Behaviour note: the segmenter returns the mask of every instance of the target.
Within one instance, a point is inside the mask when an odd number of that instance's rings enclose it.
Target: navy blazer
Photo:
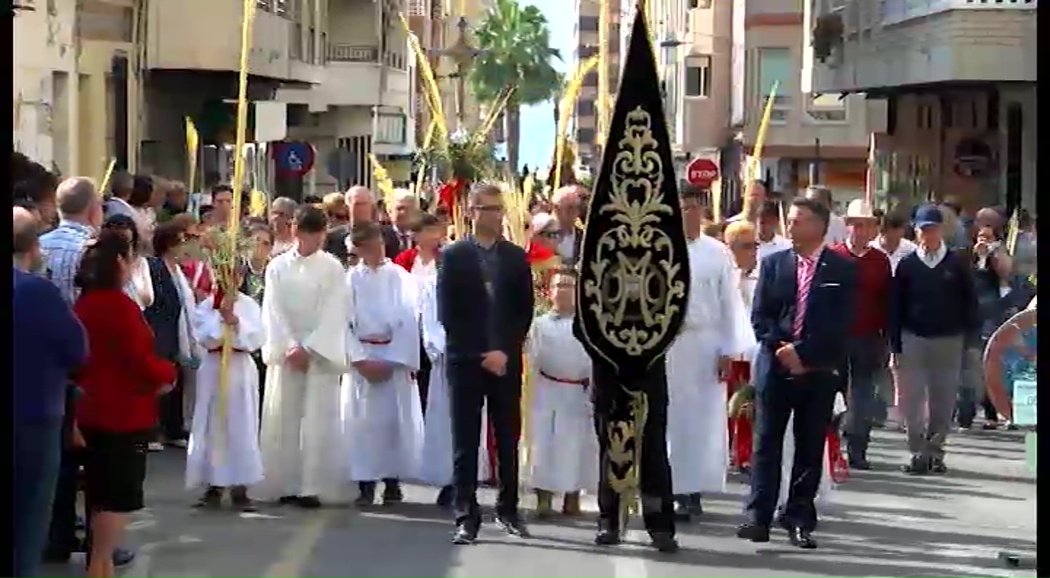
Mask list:
[[[167,360],[177,360],[180,354],[179,337],[179,328],[180,318],[183,313],[183,302],[174,278],[160,257],[147,257],[154,294],[153,303],[144,309],[143,313],[154,334],[154,350],[157,355]]]
[[[838,367],[846,354],[845,346],[853,315],[856,276],[855,265],[846,258],[825,247],[819,258],[811,285],[800,338],[795,340],[792,329],[796,308],[797,282],[797,251],[790,249],[776,252],[762,260],[753,301],[751,322],[759,345],[759,351],[755,361],[755,383],[758,388],[790,374],[776,358],[775,353],[781,343],[793,343],[803,366],[809,369],[833,369]]]
[[[531,325],[534,302],[531,270],[522,248],[508,241],[500,240],[494,249],[498,252],[499,268],[494,288],[495,298],[492,308],[484,283],[479,250],[471,238],[467,236],[448,245],[442,250],[437,273],[437,301],[438,317],[446,332],[446,355],[450,361],[465,361],[478,359],[487,351],[500,350],[512,359],[519,354]],[[489,330],[490,322],[495,329],[495,343],[490,342]]]

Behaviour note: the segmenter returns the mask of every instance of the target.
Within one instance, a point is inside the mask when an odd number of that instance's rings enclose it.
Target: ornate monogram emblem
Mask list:
[[[592,274],[584,280],[583,289],[590,311],[596,316],[598,327],[608,343],[629,356],[638,356],[658,346],[668,335],[685,298],[687,285],[682,274],[682,256],[676,255],[671,236],[661,225],[665,219],[678,217],[676,212],[664,193],[664,164],[652,129],[653,117],[639,105],[626,114],[624,135],[618,141],[609,181],[610,193],[608,202],[597,207],[598,214],[615,224],[600,234],[594,258],[587,264]]]

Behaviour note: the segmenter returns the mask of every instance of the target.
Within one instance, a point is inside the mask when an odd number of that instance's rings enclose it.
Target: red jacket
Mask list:
[[[173,364],[154,355],[154,337],[138,306],[120,289],[102,289],[83,293],[74,305],[74,311],[86,330],[90,351],[86,362],[76,376],[76,381],[84,393],[77,399],[76,420],[82,426],[111,432],[132,432],[152,428],[157,422],[158,390],[176,380],[176,370]]]
[[[870,248],[861,256],[854,255],[845,243],[835,243],[828,248],[852,261],[856,267],[856,298],[851,331],[851,335],[861,337],[885,332],[887,327],[890,287],[892,273],[889,260],[884,252],[875,248]]]
[[[415,260],[418,254],[418,248],[414,246],[413,247],[403,250],[394,257],[392,261],[406,270],[406,271],[411,272]]]

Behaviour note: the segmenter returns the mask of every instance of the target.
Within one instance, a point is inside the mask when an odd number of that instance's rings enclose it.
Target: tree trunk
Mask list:
[[[507,160],[512,172],[516,173],[521,170],[519,165],[520,113],[520,105],[513,100],[507,104],[505,117],[506,119],[506,128]]]

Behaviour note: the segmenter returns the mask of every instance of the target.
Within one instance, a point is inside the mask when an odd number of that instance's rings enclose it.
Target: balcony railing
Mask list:
[[[379,48],[375,46],[342,44],[330,44],[328,48],[327,61],[332,62],[381,63],[387,66],[401,70],[406,70],[406,60],[405,55],[391,51],[385,51],[381,60],[379,56]]]
[[[1022,10],[1037,10],[1037,0],[878,0],[879,12],[879,19],[882,26],[890,25],[951,10],[971,9]]]

